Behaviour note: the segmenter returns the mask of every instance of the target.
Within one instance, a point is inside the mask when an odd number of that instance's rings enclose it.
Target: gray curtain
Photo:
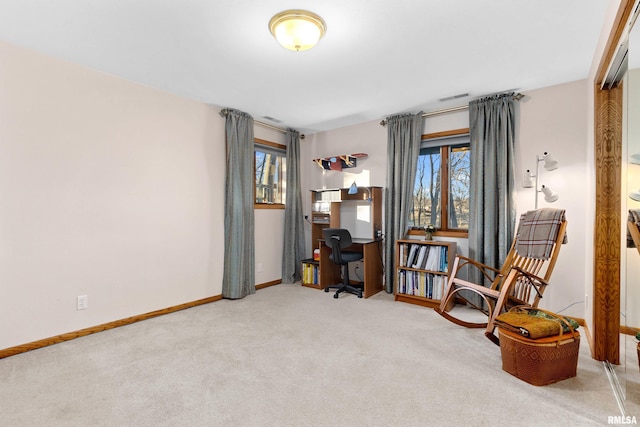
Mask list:
[[[385,201],[385,237],[384,246],[385,288],[386,292],[392,293],[395,274],[395,243],[397,239],[404,238],[407,231],[410,212],[413,206],[413,193],[416,170],[424,119],[421,112],[414,115],[407,114],[394,116],[387,118],[387,134],[388,138],[387,157],[387,175]]]
[[[469,244],[469,254],[472,259],[496,268],[500,268],[505,259],[513,239],[516,219],[515,198],[515,175],[514,154],[517,102],[513,93],[493,96],[473,101],[469,105],[471,166]],[[480,276],[469,278],[478,284],[481,280]]]
[[[286,194],[285,209],[284,232],[284,241],[282,267],[282,277],[283,283],[294,283],[302,278],[301,266],[301,262],[305,257],[304,222],[303,221],[303,208],[301,195],[300,172],[300,136],[299,132],[289,129],[286,133],[287,154],[286,155]]]
[[[226,117],[226,163],[224,241],[224,266],[222,290],[222,297],[234,299],[242,298],[255,292],[254,204],[254,188],[255,184],[254,165],[254,121],[250,115],[236,110],[226,109],[220,113]]]

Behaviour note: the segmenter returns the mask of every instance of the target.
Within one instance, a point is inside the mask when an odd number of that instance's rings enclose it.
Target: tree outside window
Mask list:
[[[435,226],[438,231],[467,231],[469,222],[470,153],[469,149],[468,135],[462,138],[432,139],[423,137],[417,165],[413,197],[413,209],[410,214],[410,221],[414,227],[424,227],[430,224]]]
[[[433,225],[438,229],[440,228],[441,218],[440,212],[441,192],[441,155],[439,147],[428,147],[420,149],[417,166],[413,200],[414,204],[410,219],[414,226],[424,227],[429,224]]]
[[[256,142],[255,147],[255,204],[284,204],[286,197],[286,152],[284,146],[274,143],[265,144],[266,141],[260,141],[260,143]]]
[[[449,190],[448,229],[461,229],[468,230],[469,226],[470,204],[470,151],[469,144],[462,144],[464,145],[451,146],[449,152],[450,165],[449,168]]]

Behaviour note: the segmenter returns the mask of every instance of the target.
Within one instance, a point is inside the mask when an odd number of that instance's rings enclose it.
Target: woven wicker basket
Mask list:
[[[499,335],[503,370],[528,383],[538,386],[549,384],[576,376],[580,339],[579,332],[575,331],[556,336],[541,338],[533,340],[521,336],[505,329],[499,327]]]

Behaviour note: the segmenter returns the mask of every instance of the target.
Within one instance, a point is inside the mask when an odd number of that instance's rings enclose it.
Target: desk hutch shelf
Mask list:
[[[329,285],[342,282],[340,267],[329,260],[331,249],[324,243],[323,230],[327,228],[343,228],[350,229],[354,243],[348,250],[359,251],[363,253],[362,268],[363,266],[364,299],[382,290],[383,275],[382,262],[382,242],[381,238],[382,222],[382,187],[358,187],[356,194],[349,194],[349,188],[311,190],[311,248],[314,258],[302,260],[303,276],[301,284],[308,287],[323,289]],[[353,232],[362,233],[358,236]]]
[[[339,228],[340,222],[340,189],[331,189],[327,190],[311,190],[311,228],[312,252],[319,247],[317,242],[323,238],[323,230],[328,227],[335,228]]]
[[[440,299],[446,287],[456,253],[456,242],[425,240],[399,239],[396,243],[396,272],[394,292],[395,300],[408,303],[434,308],[440,305]]]
[[[329,189],[317,190],[311,190],[311,229],[312,251],[319,248],[319,241],[323,239],[323,230],[328,227],[333,228],[341,228],[341,203],[346,202],[369,202],[371,207],[371,224],[370,237],[377,237],[377,233],[382,231],[382,187],[359,187],[357,194],[348,194],[348,188]]]

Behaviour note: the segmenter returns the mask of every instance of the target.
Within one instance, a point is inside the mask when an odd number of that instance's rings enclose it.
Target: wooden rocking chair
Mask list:
[[[455,258],[448,284],[440,305],[435,311],[456,324],[471,328],[486,328],[485,335],[494,343],[499,344],[498,338],[494,335],[495,320],[498,315],[516,305],[537,307],[556,263],[562,242],[565,238],[567,223],[564,217],[564,210],[545,208],[525,213],[521,216],[516,235],[502,268],[499,270],[459,255]],[[484,312],[488,318],[486,323],[475,323],[466,321],[449,314],[456,302],[461,300],[472,307]],[[489,287],[474,283],[460,277],[460,272],[469,272],[473,268],[479,270],[487,281],[491,283]],[[463,296],[462,291],[468,291],[479,295],[485,303],[486,307],[480,307]],[[548,231],[543,239],[536,235],[535,227],[540,231]],[[540,257],[541,251],[545,253]]]

